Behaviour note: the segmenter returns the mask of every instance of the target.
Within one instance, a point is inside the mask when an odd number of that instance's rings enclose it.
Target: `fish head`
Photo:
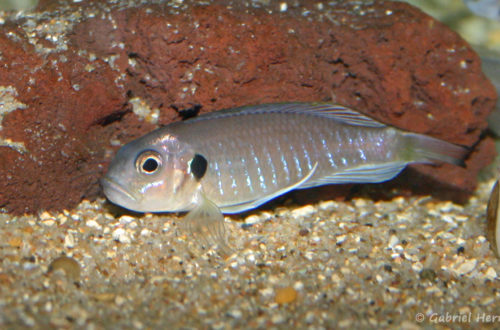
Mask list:
[[[188,210],[195,201],[197,189],[200,189],[200,183],[191,173],[189,165],[196,155],[186,143],[180,142],[176,136],[164,133],[160,129],[127,144],[120,149],[112,161],[105,176],[100,180],[105,195],[113,203],[134,211],[143,212],[174,212]]]

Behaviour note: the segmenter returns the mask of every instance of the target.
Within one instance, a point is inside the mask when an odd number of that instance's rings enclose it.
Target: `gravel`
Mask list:
[[[226,217],[226,225],[233,254],[226,259],[220,256],[217,249],[205,249],[179,228],[183,215],[126,214],[103,200],[94,202],[84,201],[74,210],[57,213],[44,212],[37,216],[0,216],[0,326],[8,328],[29,327],[150,328],[160,326],[192,328],[274,327],[325,328],[380,327],[415,328],[428,325],[457,326],[458,317],[471,316],[459,325],[499,327],[500,264],[486,239],[486,204],[493,183],[493,179],[483,182],[467,204],[459,205],[435,200],[429,197],[395,198],[386,202],[357,198],[347,202],[323,201],[310,205],[277,207],[272,211],[256,211],[245,217]],[[446,320],[446,315],[456,317],[454,322]]]

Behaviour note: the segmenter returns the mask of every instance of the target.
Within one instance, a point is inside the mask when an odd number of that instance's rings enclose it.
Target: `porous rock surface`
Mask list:
[[[76,3],[61,1],[42,1],[33,13],[0,16],[0,204],[3,210],[15,213],[36,212],[42,209],[72,208],[83,196],[92,197],[99,193],[97,182],[117,146],[127,142],[161,124],[180,119],[189,110],[206,112],[229,107],[270,102],[303,101],[330,101],[353,107],[385,123],[474,148],[464,169],[449,165],[435,166],[415,165],[396,180],[385,185],[410,192],[432,193],[443,196],[466,196],[475,188],[477,172],[491,161],[495,153],[492,141],[481,136],[486,127],[486,117],[495,104],[495,91],[481,71],[479,58],[459,36],[440,23],[407,4],[379,1],[362,4],[349,2],[330,4],[300,0],[286,6],[277,1],[160,1],[150,4],[145,1],[88,1]],[[158,111],[158,121],[138,116],[133,111],[133,98]],[[323,195],[333,189],[315,190]]]

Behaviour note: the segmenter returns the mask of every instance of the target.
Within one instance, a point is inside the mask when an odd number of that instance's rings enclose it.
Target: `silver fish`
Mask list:
[[[223,213],[236,213],[252,209],[294,189],[302,189],[329,184],[350,183],[372,183],[385,181],[397,176],[408,163],[428,163],[440,161],[461,165],[468,149],[428,136],[407,132],[388,126],[343,106],[318,103],[283,103],[244,107],[205,114],[189,120],[169,124],[123,146],[112,161],[106,174],[101,181],[105,195],[112,202],[128,209],[143,212],[170,212],[189,211],[184,222],[193,231],[206,236],[210,243],[218,242],[221,246],[225,244]]]

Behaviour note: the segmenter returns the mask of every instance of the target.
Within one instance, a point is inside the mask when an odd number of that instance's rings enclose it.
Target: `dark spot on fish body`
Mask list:
[[[196,179],[199,180],[203,177],[207,169],[208,163],[205,157],[199,154],[195,154],[194,158],[191,161],[189,165],[190,167],[191,172]]]

